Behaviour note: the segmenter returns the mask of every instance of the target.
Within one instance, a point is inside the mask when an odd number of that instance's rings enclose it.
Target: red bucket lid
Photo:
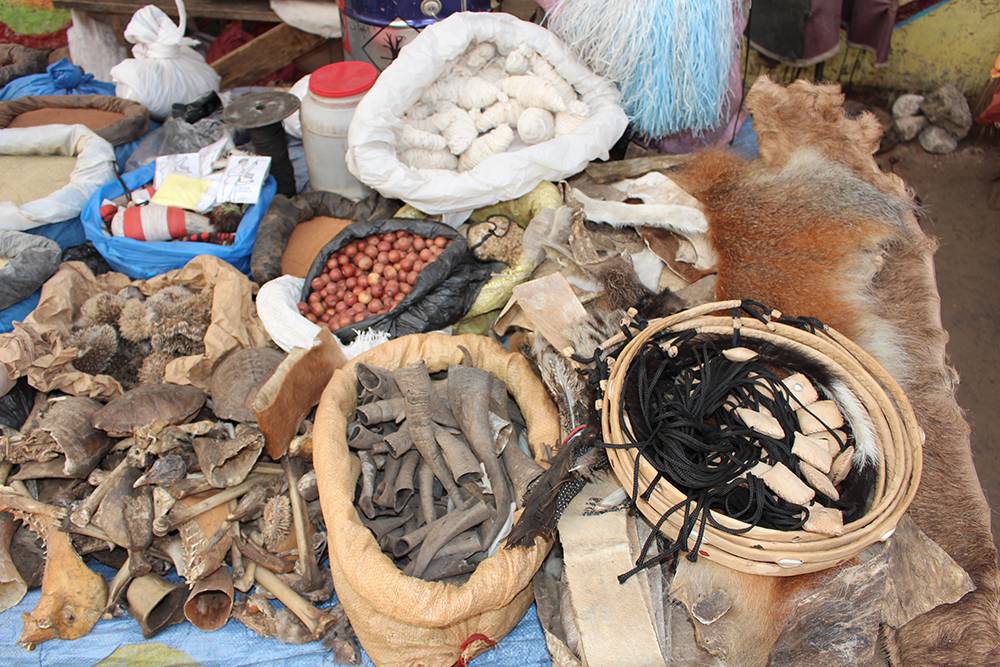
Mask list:
[[[326,65],[314,71],[310,77],[309,91],[321,97],[330,98],[350,97],[365,92],[371,88],[377,79],[379,72],[373,65],[367,62],[355,61],[346,61]]]

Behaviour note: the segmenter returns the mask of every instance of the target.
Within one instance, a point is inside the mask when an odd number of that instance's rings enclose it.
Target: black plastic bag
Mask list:
[[[68,248],[63,252],[62,259],[63,262],[74,261],[80,261],[85,263],[94,275],[99,275],[108,272],[112,270],[110,266],[99,253],[93,244],[90,242]]]
[[[470,309],[483,285],[495,272],[503,269],[503,264],[479,262],[472,254],[464,237],[451,227],[434,221],[405,219],[390,219],[381,221],[357,222],[349,226],[326,245],[313,262],[304,284],[301,300],[306,302],[311,291],[311,283],[322,271],[329,256],[348,244],[374,235],[401,230],[427,238],[443,236],[451,241],[438,258],[423,268],[411,292],[393,309],[336,331],[336,335],[344,342],[352,342],[358,331],[370,329],[387,332],[393,338],[409,334],[436,330],[455,323]]]
[[[4,261],[0,267],[0,309],[6,308],[21,301],[35,292],[55,273],[61,261],[61,252],[57,242],[42,236],[18,231],[0,230],[0,256]]]
[[[28,384],[27,378],[21,377],[8,393],[0,398],[0,424],[15,429],[19,430],[27,419],[34,405],[36,390]]]

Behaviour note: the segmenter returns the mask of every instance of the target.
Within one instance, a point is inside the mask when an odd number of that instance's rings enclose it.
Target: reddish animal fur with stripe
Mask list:
[[[997,556],[990,530],[990,511],[974,470],[967,423],[955,399],[956,374],[947,361],[933,265],[934,242],[921,232],[905,186],[897,176],[880,172],[873,157],[882,130],[871,113],[850,119],[844,116],[839,88],[798,82],[785,89],[764,78],[756,83],[746,99],[760,143],[760,160],[750,163],[717,151],[694,158],[675,179],[702,202],[709,220],[711,240],[719,255],[718,299],[755,298],[792,315],[814,315],[860,342],[896,376],[907,392],[926,436],[923,480],[910,512],[916,523],[968,572],[978,587],[956,604],[942,606],[887,634],[887,649],[895,665],[1000,665],[1000,593],[998,589]],[[846,203],[826,194],[822,162],[833,168],[832,182],[859,196]],[[867,194],[857,180],[873,188]]]

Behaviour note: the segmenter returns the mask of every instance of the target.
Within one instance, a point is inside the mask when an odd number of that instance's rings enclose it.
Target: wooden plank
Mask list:
[[[252,41],[239,47],[211,64],[221,77],[220,89],[253,83],[269,73],[286,65],[325,42],[325,38],[301,31],[286,24],[282,23],[259,36]]]
[[[194,18],[207,18],[256,21],[278,23],[281,19],[271,10],[268,0],[188,0],[185,4],[187,16]],[[64,9],[75,9],[93,13],[98,16],[105,14],[131,15],[140,8],[153,3],[170,16],[176,18],[178,14],[174,0],[53,0],[54,7]]]

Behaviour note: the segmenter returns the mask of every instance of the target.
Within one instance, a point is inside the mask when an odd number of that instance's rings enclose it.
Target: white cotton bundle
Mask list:
[[[421,102],[419,102],[413,106],[405,113],[405,118],[413,120],[423,120],[429,118],[434,112],[433,108],[428,105]]]
[[[480,112],[475,110],[471,112],[476,128],[480,132],[486,132],[502,124],[517,126],[519,118],[523,111],[520,103],[512,99],[505,102],[497,102]]]
[[[500,96],[502,91],[497,85],[478,76],[474,76],[465,80],[458,92],[457,102],[459,106],[467,110],[480,109],[492,105]]]
[[[443,136],[419,129],[409,124],[404,124],[401,129],[397,145],[399,149],[404,150],[412,148],[417,148],[431,150],[443,150],[447,148],[447,142]]]
[[[502,86],[503,91],[511,98],[515,99],[525,107],[537,107],[553,112],[566,111],[566,104],[559,92],[550,82],[538,76],[530,75],[522,75],[520,76],[512,76],[504,80]]]
[[[465,56],[465,62],[468,66],[477,70],[483,68],[493,59],[496,54],[496,45],[490,42],[480,42],[468,50]]]
[[[577,100],[577,95],[571,84],[564,79],[544,57],[534,52],[530,57],[530,69],[531,73],[547,81],[558,93],[565,103],[569,104]]]
[[[517,122],[517,131],[520,138],[525,144],[532,145],[551,139],[555,134],[555,121],[552,113],[544,109],[532,107],[525,110],[520,116]]]
[[[409,166],[416,169],[440,169],[453,170],[457,168],[458,164],[458,160],[452,153],[447,150],[431,150],[416,148],[412,148],[402,152],[399,157],[400,161]]]
[[[504,78],[506,78],[507,74],[505,70],[503,60],[498,59],[493,61],[481,70],[479,72],[479,76],[485,80],[499,86]]]
[[[448,123],[440,133],[446,141],[448,148],[453,155],[460,155],[467,150],[470,145],[477,137],[479,133],[470,114],[459,108],[447,113]]]
[[[427,89],[424,94],[422,100],[426,102],[444,102],[457,103],[461,89],[465,86],[466,77],[456,76],[452,73],[439,79]]]
[[[518,75],[525,74],[529,71],[531,64],[531,59],[535,52],[529,47],[525,45],[521,45],[509,54],[507,56],[504,62],[504,68],[507,73],[513,75]]]
[[[555,114],[554,129],[556,137],[572,133],[586,121],[586,117],[567,112],[560,112]]]
[[[432,118],[418,119],[412,119],[404,116],[403,123],[419,130],[433,134],[437,134],[441,131],[434,122]]]
[[[507,150],[513,141],[514,133],[510,126],[504,124],[477,138],[459,158],[458,167],[461,172],[473,169],[489,157],[493,155]]]

